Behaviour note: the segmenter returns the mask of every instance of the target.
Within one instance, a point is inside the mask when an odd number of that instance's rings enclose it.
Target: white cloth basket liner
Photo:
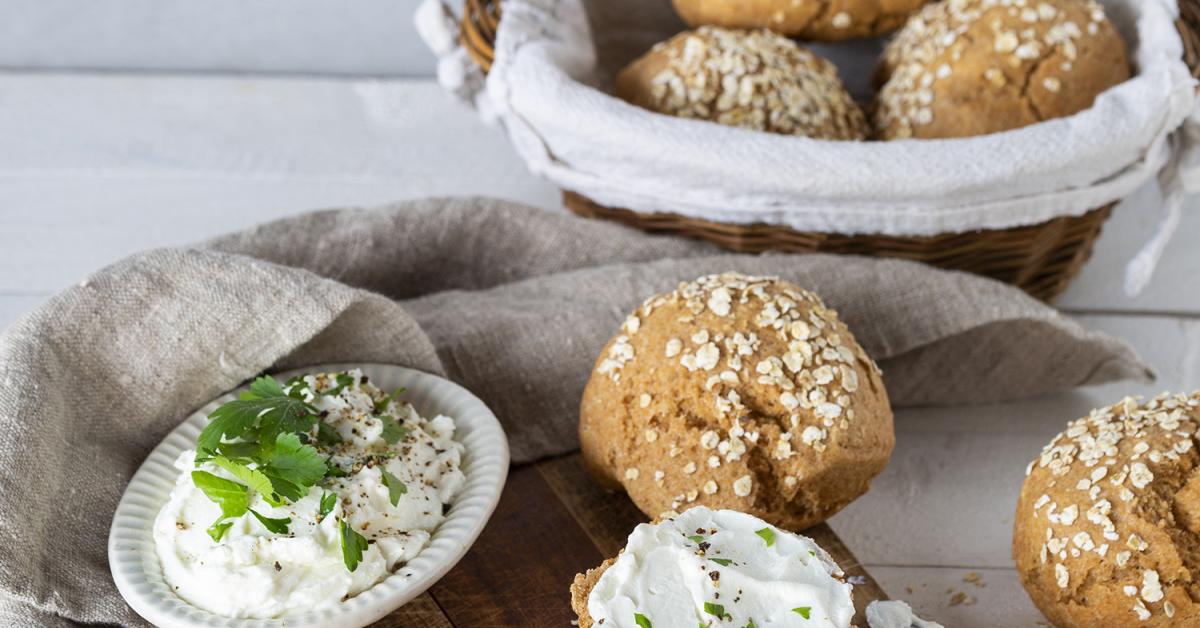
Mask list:
[[[1157,176],[1164,193],[1163,217],[1157,233],[1130,264],[1125,287],[1133,294],[1143,288],[1178,220],[1184,193],[1200,186],[1200,159],[1196,152],[1200,115],[1195,115],[1196,83],[1182,59],[1183,45],[1174,23],[1179,11],[1174,0],[1105,0],[1106,10],[1129,44],[1136,76],[1099,96],[1090,110],[1003,133],[963,139],[878,142],[825,141],[757,132],[651,113],[626,103],[596,87],[611,84],[611,69],[597,57],[595,39],[617,48],[628,59],[646,49],[645,37],[663,39],[680,26],[661,19],[669,10],[668,0],[504,0],[494,63],[486,79],[445,32],[457,26],[439,0],[426,0],[417,12],[418,27],[439,57],[439,80],[464,99],[474,102],[486,118],[499,120],[531,170],[602,205],[648,212],[666,212],[726,223],[770,223],[805,231],[916,236],[1031,225],[1063,216],[1076,216],[1123,198]],[[848,85],[864,82],[861,49],[848,61],[837,57],[837,46],[820,46],[818,52],[834,57]],[[614,29],[645,26],[626,38],[623,32],[598,32],[611,22]]]

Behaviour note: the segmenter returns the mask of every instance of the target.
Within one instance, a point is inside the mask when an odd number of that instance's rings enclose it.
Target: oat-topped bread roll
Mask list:
[[[867,137],[866,117],[844,88],[833,65],[788,39],[766,30],[744,31],[706,27],[683,33],[655,46],[620,72],[615,82],[618,97],[652,111],[688,118],[712,121],[731,126],[824,139],[859,140]]]
[[[681,18],[691,26],[711,25],[732,28],[767,28],[784,35],[808,40],[833,41],[882,35],[898,28],[909,15],[921,7],[928,0],[672,0]]]
[[[1200,573],[1200,454],[1194,445],[1200,418],[1200,392],[1190,395],[1160,396],[1144,404],[1131,397],[1073,422],[1044,448],[1040,457],[1031,464],[1019,498],[1014,528],[1013,553],[1021,579],[1035,604],[1056,626],[1200,626],[1200,582],[1194,576]]]
[[[676,628],[761,627],[850,628],[854,612],[851,587],[833,558],[811,539],[774,527],[752,516],[730,510],[712,510],[698,506],[675,518],[636,526],[620,555],[583,574],[578,574],[571,586],[572,607],[582,628]]]
[[[650,516],[668,516],[696,505],[745,511],[787,529],[799,530],[825,519],[868,490],[870,480],[885,467],[894,443],[892,415],[879,371],[834,312],[815,295],[783,280],[730,274],[703,277],[645,301],[602,351],[583,395],[580,429],[582,452],[589,469],[603,482],[624,488],[640,509]]]
[[[1090,107],[1098,94],[1131,77],[1125,44],[1098,4],[1089,0],[946,0],[926,6],[901,29],[886,50],[878,73],[883,85],[878,95],[874,117],[875,128],[882,139],[966,137],[998,132],[1073,114]]]

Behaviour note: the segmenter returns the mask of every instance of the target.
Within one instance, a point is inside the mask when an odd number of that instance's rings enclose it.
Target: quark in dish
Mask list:
[[[193,482],[192,471],[199,469],[231,481],[239,479],[210,461],[195,466],[196,450],[184,451],[174,464],[182,471],[168,501],[154,521],[154,539],[164,578],[179,596],[196,607],[228,617],[271,618],[327,607],[368,589],[408,561],[412,560],[425,546],[466,479],[460,469],[463,446],[454,439],[454,420],[445,416],[422,418],[412,406],[398,400],[381,404],[389,396],[370,384],[359,370],[342,373],[305,376],[303,400],[321,413],[320,422],[337,431],[337,444],[320,444],[334,439],[319,439],[316,426],[307,439],[343,477],[327,477],[300,499],[273,508],[260,493],[252,496],[249,508],[267,518],[290,519],[286,535],[273,532],[250,511],[236,518],[217,542],[210,535],[209,526],[222,518],[222,510]],[[365,538],[368,546],[352,571],[344,561],[340,526],[342,522]],[[405,491],[393,505],[384,471],[402,482]],[[384,435],[385,425],[402,427],[403,436],[390,445]],[[330,502],[337,500],[322,517],[322,497]]]
[[[601,576],[589,596],[586,607],[594,625],[610,628],[685,628],[731,626],[829,628],[849,628],[853,616],[852,587],[832,558],[811,539],[779,529],[753,516],[735,511],[697,507],[657,524],[640,524],[630,536],[624,551]]]

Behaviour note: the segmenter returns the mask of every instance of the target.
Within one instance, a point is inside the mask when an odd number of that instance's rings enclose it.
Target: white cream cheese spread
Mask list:
[[[376,389],[359,370],[338,374],[323,374],[290,381],[281,390],[294,395],[318,412],[316,423],[304,437],[326,463],[327,474],[299,498],[273,507],[262,493],[250,491],[248,510],[237,517],[224,517],[223,507],[195,483],[192,472],[206,472],[227,481],[245,481],[210,459],[196,466],[197,449],[185,451],[174,464],[182,471],[168,501],[155,520],[154,537],[165,580],[180,597],[197,607],[228,617],[271,618],[327,607],[368,589],[414,557],[429,543],[430,535],[444,519],[444,513],[466,480],[459,467],[464,447],[454,439],[455,424],[451,417],[422,418],[413,407]],[[363,539],[365,550],[351,571],[344,547],[346,535]],[[285,534],[267,528],[270,521],[288,520]],[[246,466],[272,472],[268,464]]]
[[[696,507],[661,523],[638,525],[621,555],[601,576],[587,599],[588,613],[595,625],[607,628],[788,627],[821,628],[848,628],[854,614],[851,586],[831,557],[811,539],[779,529],[753,516],[739,512]]]

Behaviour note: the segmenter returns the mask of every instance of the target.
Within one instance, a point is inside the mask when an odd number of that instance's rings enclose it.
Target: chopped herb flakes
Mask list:
[[[318,430],[317,437],[317,442],[324,446],[329,447],[342,443],[343,439],[334,427],[323,421],[317,423]]]
[[[810,619],[811,607],[804,606],[806,607],[801,607],[793,608],[792,611],[800,615],[805,619]]]
[[[767,527],[756,531],[755,534],[763,539],[766,543],[767,547],[772,547],[775,542],[775,533],[771,528]]]
[[[395,390],[392,394],[388,395],[374,405],[374,410],[377,414],[385,412],[392,402],[405,392],[406,392],[406,389],[402,387]]]
[[[354,377],[346,373],[340,373],[335,376],[335,385],[324,393],[325,396],[335,396],[339,394],[348,387],[354,384]]]
[[[639,613],[634,613],[634,621],[636,625],[640,628],[652,628],[652,625],[650,621],[646,616]]]
[[[703,607],[705,613],[721,618],[726,617],[725,609],[723,605],[710,602],[705,602]]]
[[[390,445],[394,445],[404,438],[408,434],[408,430],[399,424],[398,420],[386,415],[381,415],[375,418],[381,421],[383,425],[382,438]]]
[[[291,518],[270,518],[263,515],[252,509],[248,511],[270,531],[277,534],[288,534],[288,527],[291,522]]]
[[[206,530],[208,534],[215,542],[219,542],[227,530],[232,526],[233,522],[231,521],[220,521],[216,522]]]
[[[331,513],[336,506],[337,500],[337,494],[330,492],[324,492],[319,503],[318,521],[322,520]]]
[[[397,505],[401,496],[407,493],[407,488],[405,484],[385,469],[381,467],[382,481],[388,490],[390,503],[393,507]]]
[[[368,543],[365,537],[364,537],[356,531],[344,520],[339,520],[339,532],[341,548],[345,565],[349,571],[354,572],[357,568],[362,559],[364,551],[368,548]]]

